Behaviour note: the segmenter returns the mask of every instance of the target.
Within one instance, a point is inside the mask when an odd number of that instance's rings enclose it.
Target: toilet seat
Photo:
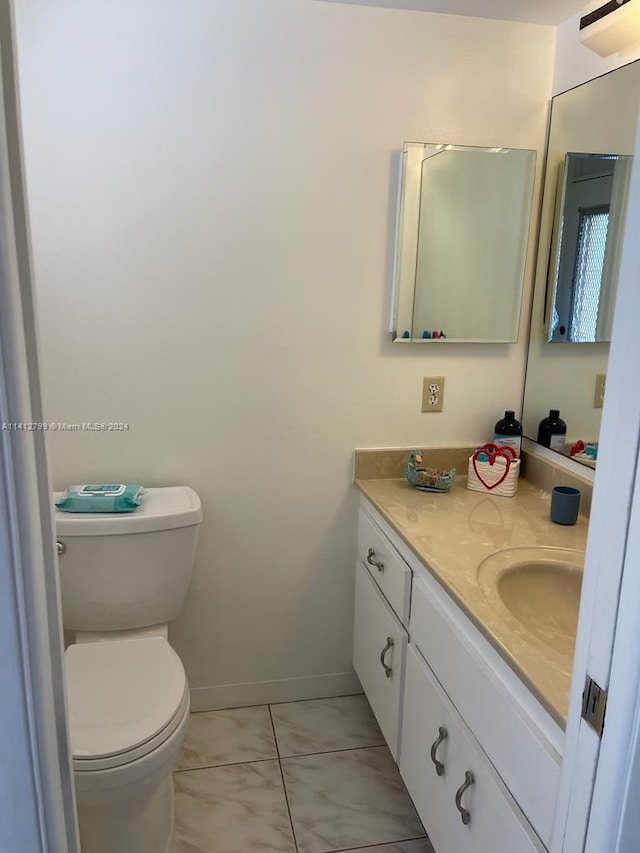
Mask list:
[[[96,771],[113,770],[132,765],[138,760],[150,756],[153,751],[160,750],[189,714],[190,706],[189,691],[186,687],[183,701],[179,709],[167,726],[156,735],[133,749],[102,758],[73,756],[73,769],[76,774]]]
[[[120,767],[151,753],[170,737],[184,719],[189,709],[189,692],[183,666],[178,656],[163,637],[110,640],[72,645],[65,651],[65,667],[70,733],[74,770],[89,771]]]

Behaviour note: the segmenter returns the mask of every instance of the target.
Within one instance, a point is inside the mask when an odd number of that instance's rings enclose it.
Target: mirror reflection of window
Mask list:
[[[557,214],[558,248],[550,279],[550,286],[553,294],[548,338],[549,342],[590,343],[610,340],[614,298],[617,278],[631,157],[606,154],[568,153],[560,173],[561,201]]]
[[[593,208],[580,211],[577,254],[568,334],[571,342],[588,342],[596,340],[598,314],[601,291],[609,217],[609,205],[602,208]]]

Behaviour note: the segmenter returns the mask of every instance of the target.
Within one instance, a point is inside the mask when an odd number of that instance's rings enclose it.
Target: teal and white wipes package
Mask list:
[[[140,504],[139,498],[145,492],[144,487],[138,484],[87,484],[68,486],[59,500],[55,504],[58,509],[68,512],[81,512],[94,513],[98,512],[113,513],[125,513],[135,511]]]

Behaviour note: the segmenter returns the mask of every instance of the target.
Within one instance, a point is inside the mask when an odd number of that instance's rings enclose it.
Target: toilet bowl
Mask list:
[[[56,511],[56,521],[64,626],[75,633],[76,642],[68,647],[64,656],[69,728],[82,853],[170,853],[174,817],[172,771],[189,721],[189,689],[182,662],[167,640],[167,623],[179,614],[188,588],[202,515],[199,497],[188,487],[147,489],[140,509],[128,516],[87,514],[72,516]]]
[[[79,815],[81,849],[93,853],[119,853],[134,850],[138,853],[164,853],[170,849],[173,827],[173,793],[171,775],[188,723],[189,693],[185,673],[179,658],[163,637],[151,637],[73,644],[65,652],[65,670],[74,774]]]

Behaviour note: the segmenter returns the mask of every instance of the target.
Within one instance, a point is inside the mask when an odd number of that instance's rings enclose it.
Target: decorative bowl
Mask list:
[[[456,468],[446,471],[430,467],[423,466],[423,454],[421,450],[417,449],[411,449],[408,459],[405,474],[407,481],[417,489],[421,491],[438,492],[445,492],[449,490],[453,484],[456,476]]]

